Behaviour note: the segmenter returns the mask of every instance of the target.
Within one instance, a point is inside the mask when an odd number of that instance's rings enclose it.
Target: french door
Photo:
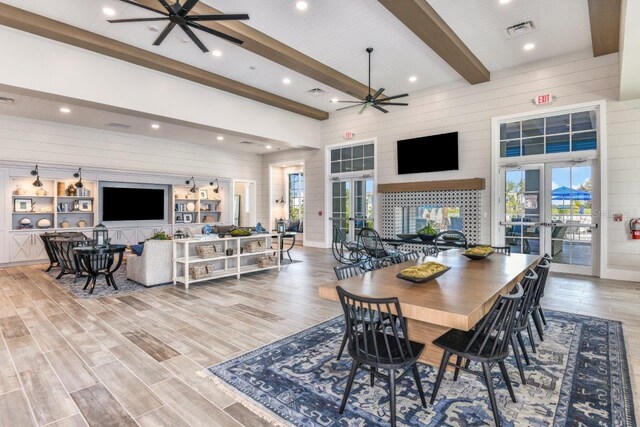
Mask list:
[[[347,241],[355,241],[362,227],[374,228],[374,183],[373,178],[367,177],[360,177],[356,178],[334,178],[331,185],[332,191],[331,197],[332,203],[332,210],[331,221],[342,229]]]
[[[504,244],[510,246],[513,252],[539,255],[547,253],[553,256],[553,270],[557,271],[589,275],[595,274],[594,268],[599,257],[597,250],[598,233],[597,208],[594,203],[598,200],[594,193],[594,183],[598,182],[596,171],[592,162],[566,162],[562,163],[551,162],[543,164],[501,169],[502,182],[500,236]]]

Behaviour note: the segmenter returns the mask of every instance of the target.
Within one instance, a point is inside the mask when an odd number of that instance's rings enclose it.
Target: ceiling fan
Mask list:
[[[381,88],[372,95],[371,92],[371,54],[374,49],[370,47],[365,50],[369,56],[369,79],[368,88],[369,88],[367,96],[361,101],[337,101],[340,103],[349,103],[356,104],[338,109],[338,111],[359,106],[363,106],[359,112],[361,114],[370,106],[384,113],[388,113],[388,111],[381,106],[408,106],[408,103],[398,103],[390,102],[388,101],[408,96],[408,94],[404,94],[380,98],[379,98],[385,89]]]
[[[195,15],[187,15],[200,0],[186,0],[182,6],[178,0],[174,4],[170,4],[165,0],[159,0],[162,6],[166,9],[166,13],[136,2],[132,0],[119,0],[126,3],[163,15],[163,17],[154,18],[122,19],[108,20],[108,22],[113,23],[148,22],[157,21],[170,21],[154,42],[153,45],[159,46],[173,29],[178,25],[187,35],[205,54],[208,50],[190,28],[193,28],[224,39],[237,44],[242,44],[243,41],[231,36],[204,26],[200,22],[212,21],[235,20],[248,20],[250,15],[244,14]]]

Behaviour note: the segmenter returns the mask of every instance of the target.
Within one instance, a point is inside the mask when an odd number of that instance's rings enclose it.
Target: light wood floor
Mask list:
[[[213,383],[196,375],[199,370],[303,329],[340,314],[339,304],[318,299],[316,287],[333,280],[333,258],[328,250],[295,248],[294,257],[304,262],[285,266],[281,272],[262,273],[236,280],[224,280],[193,286],[189,291],[171,286],[146,290],[117,297],[79,299],[63,289],[37,266],[0,269],[0,426],[44,425],[51,426],[117,425],[168,426],[190,425],[257,426],[268,425],[217,389]],[[562,275],[550,276],[545,304],[547,308],[625,321],[628,351],[635,384],[640,384],[640,283],[616,282]]]

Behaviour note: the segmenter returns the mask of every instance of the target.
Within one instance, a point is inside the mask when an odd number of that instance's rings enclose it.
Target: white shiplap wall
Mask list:
[[[93,168],[97,170],[127,171],[131,173],[170,174],[177,174],[176,184],[183,184],[181,174],[187,179],[192,176],[225,177],[246,180],[254,180],[260,183],[262,163],[261,157],[257,154],[219,150],[200,145],[132,135],[8,116],[0,116],[0,162],[25,162],[31,164],[39,164],[42,174],[46,174],[47,165],[82,167],[84,172],[90,174]],[[262,200],[261,191],[263,186],[257,185],[257,200]],[[257,218],[261,218],[262,203],[257,203]],[[4,206],[0,206],[0,216],[11,208]],[[3,205],[6,197],[1,197]],[[0,190],[6,190],[6,184]]]
[[[558,97],[554,107],[607,99],[609,206],[604,210],[611,214],[622,210],[640,217],[640,110],[632,104],[618,102],[619,80],[618,54],[592,58],[588,51],[552,59],[505,71],[492,73],[492,81],[472,87],[463,81],[411,94],[408,100],[410,107],[397,107],[386,115],[370,109],[360,116],[354,111],[335,112],[322,126],[322,144],[328,145],[341,143],[345,131],[353,131],[358,139],[378,138],[378,183],[483,177],[491,183],[491,117],[537,111],[530,101],[537,94],[550,92]],[[447,132],[459,131],[460,171],[400,176],[396,173],[395,144],[397,140]],[[324,149],[312,154],[306,153],[306,174],[308,189],[305,195],[309,213],[305,231],[313,230],[313,240],[324,241],[325,217],[319,217],[315,212],[324,209],[325,185]],[[602,222],[609,231],[607,250],[609,254],[609,267],[630,272],[640,271],[640,242],[632,242],[620,223],[613,223],[610,216]],[[482,212],[487,214],[482,221],[481,239],[490,242],[491,212],[491,194],[489,189],[482,191]],[[293,159],[301,156],[293,152],[265,156],[265,164],[272,163],[278,159]],[[416,153],[428,160],[428,153]]]

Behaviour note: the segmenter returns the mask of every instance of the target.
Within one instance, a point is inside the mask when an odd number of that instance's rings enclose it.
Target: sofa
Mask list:
[[[132,254],[127,257],[126,265],[126,273],[127,279],[134,281],[147,287],[172,282],[173,278],[173,245],[171,240],[149,240],[144,243],[144,248],[140,256]]]

